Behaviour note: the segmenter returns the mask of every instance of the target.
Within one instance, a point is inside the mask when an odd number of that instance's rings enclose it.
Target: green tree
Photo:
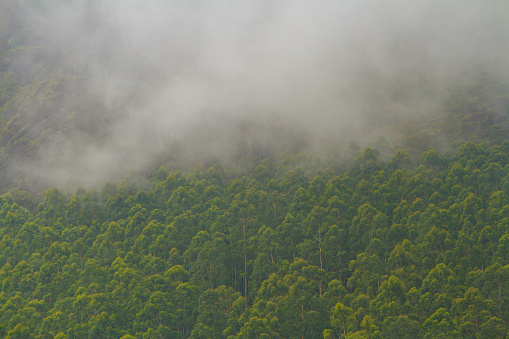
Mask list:
[[[425,334],[423,338],[456,338],[460,336],[460,333],[458,329],[457,325],[454,320],[451,316],[444,308],[439,308],[436,312],[426,319],[422,326],[422,329]]]
[[[346,338],[348,330],[349,324],[349,316],[353,313],[352,309],[346,306],[339,301],[332,310],[332,314],[330,317],[331,326],[333,327],[335,332],[339,338]]]

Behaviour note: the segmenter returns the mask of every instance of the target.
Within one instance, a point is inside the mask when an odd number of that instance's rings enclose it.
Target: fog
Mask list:
[[[23,164],[25,171],[57,183],[72,177],[84,184],[102,178],[109,179],[130,169],[141,169],[163,153],[170,157],[178,153],[196,161],[221,160],[232,163],[247,150],[265,153],[309,149],[324,142],[348,140],[369,140],[405,119],[434,113],[441,110],[449,88],[466,77],[482,73],[504,81],[509,78],[509,2],[505,1],[241,1],[149,1],[133,0],[85,1],[54,1],[45,8],[26,5],[27,17],[37,16],[41,43],[58,66],[75,75],[91,98],[113,117],[100,139],[87,138],[78,129],[46,146],[38,153],[35,163]],[[87,114],[85,109],[76,114]]]

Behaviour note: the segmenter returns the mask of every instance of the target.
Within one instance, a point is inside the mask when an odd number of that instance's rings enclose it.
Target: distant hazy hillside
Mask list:
[[[473,8],[446,6],[438,16],[437,27],[429,28],[428,16],[434,15],[434,3],[411,6],[394,1],[383,7],[384,15],[376,16],[362,4],[349,6],[333,5],[320,9],[303,5],[220,4],[216,5],[129,1],[44,1],[1,0],[0,8],[0,192],[17,185],[38,193],[51,185],[75,182],[82,184],[118,178],[130,169],[149,170],[163,164],[171,168],[194,167],[198,163],[220,162],[253,167],[260,159],[283,153],[296,153],[302,150],[321,152],[325,144],[342,151],[350,140],[378,148],[389,156],[400,146],[415,150],[417,154],[432,147],[446,151],[457,141],[500,142],[507,136],[509,107],[505,37],[498,5],[490,3]],[[359,22],[348,21],[344,15],[355,12]],[[470,34],[479,25],[487,31]],[[405,16],[415,19],[409,23]]]

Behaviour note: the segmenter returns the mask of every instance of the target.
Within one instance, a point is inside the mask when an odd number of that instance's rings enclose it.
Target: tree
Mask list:
[[[264,338],[268,339],[270,338],[274,338],[268,319],[264,319],[254,316],[248,322],[244,324],[238,335],[239,338],[254,338],[259,339]]]
[[[459,326],[464,337],[473,336],[471,335],[479,336],[480,327],[490,318],[490,313],[486,304],[492,302],[483,298],[479,290],[473,287],[469,287],[465,293],[463,298],[458,298],[454,300],[451,309],[453,313],[459,321]]]
[[[353,313],[352,309],[346,306],[339,301],[332,310],[332,314],[330,318],[331,324],[337,334],[339,338],[345,338],[348,330],[349,322],[349,316]]]
[[[368,203],[366,203],[358,208],[358,214],[352,221],[352,225],[349,231],[350,244],[350,249],[359,252],[363,251],[371,241],[371,239],[377,237],[377,231],[385,228],[387,222],[385,217],[377,210]]]
[[[509,265],[503,266],[497,262],[487,268],[486,269],[480,279],[481,290],[486,298],[493,300],[496,304],[496,314],[499,318],[506,319],[509,314]]]
[[[456,323],[449,313],[443,308],[440,308],[426,320],[422,326],[423,332],[425,333],[424,338],[444,338],[459,337],[460,334]]]
[[[173,303],[171,303],[169,294],[157,291],[150,295],[149,300],[145,304],[140,312],[136,316],[136,323],[144,324],[142,328],[152,328],[160,326],[165,326],[176,331],[176,320],[177,318]]]
[[[400,339],[405,338],[409,339],[418,338],[422,338],[420,324],[416,321],[411,319],[406,315],[400,315],[396,317],[391,316],[387,318],[383,321],[383,328],[382,335],[385,337],[396,338]]]
[[[30,336],[30,332],[29,334],[28,328],[25,327],[20,324],[17,324],[14,328],[7,333],[6,339],[23,339],[27,338],[28,339]]]
[[[234,291],[231,287],[220,286],[215,289],[209,289],[202,293],[199,299],[199,304],[198,308],[199,312],[197,322],[193,330],[192,337],[200,337],[204,331],[212,334],[211,338],[221,337],[220,336],[227,326],[228,315],[231,310],[233,303],[240,297],[240,293]]]
[[[369,255],[365,253],[360,253],[355,260],[352,260],[349,265],[349,269],[353,274],[348,278],[347,287],[351,292],[355,291],[358,293],[363,293],[373,297],[381,284],[381,278],[384,272],[383,264],[377,255]]]
[[[390,167],[393,171],[399,169],[406,167],[409,167],[411,164],[410,157],[408,153],[401,149],[399,149],[393,157],[389,163],[389,169]]]

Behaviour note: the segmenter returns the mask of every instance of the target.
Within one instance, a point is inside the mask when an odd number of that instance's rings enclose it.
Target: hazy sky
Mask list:
[[[57,1],[41,20],[43,38],[51,54],[83,76],[96,99],[113,109],[122,103],[124,117],[111,127],[109,136],[99,144],[91,144],[72,162],[78,166],[53,168],[57,157],[74,157],[72,150],[48,149],[40,166],[61,177],[71,173],[82,177],[111,172],[148,161],[153,155],[177,143],[199,158],[230,157],[237,151],[239,142],[252,143],[260,142],[268,148],[281,143],[288,137],[305,138],[309,145],[329,138],[365,137],[374,125],[382,127],[405,117],[435,111],[444,101],[443,90],[457,77],[482,70],[503,79],[508,76],[509,30],[509,2],[505,1],[278,1],[193,1],[142,0],[76,1]]]

